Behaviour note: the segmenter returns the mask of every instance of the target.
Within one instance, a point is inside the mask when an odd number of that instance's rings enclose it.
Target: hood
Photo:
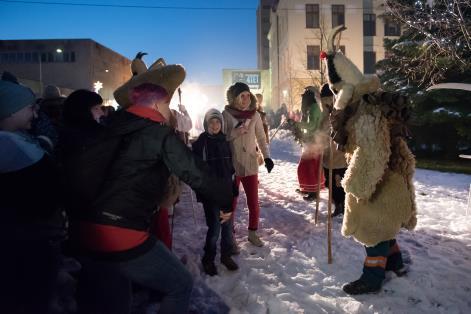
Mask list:
[[[219,119],[221,123],[221,132],[224,128],[224,120],[222,114],[219,110],[212,108],[207,111],[204,117],[203,125],[206,132],[208,132],[208,124],[210,119],[215,118]]]

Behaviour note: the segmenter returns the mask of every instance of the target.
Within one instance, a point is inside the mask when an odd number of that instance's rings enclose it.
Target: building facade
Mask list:
[[[48,85],[55,85],[61,88],[62,93],[67,94],[74,90],[79,89],[97,90],[106,102],[113,100],[113,91],[131,77],[130,60],[108,48],[90,39],[52,39],[50,40],[0,40],[0,72],[8,71],[18,77],[20,81],[31,87],[36,94],[40,96],[44,87]]]
[[[273,6],[273,0],[260,0],[260,3],[257,9],[257,64],[259,69],[269,69],[269,47],[268,34],[270,30],[270,16],[271,10]]]
[[[242,82],[247,84],[253,94],[259,93],[263,95],[263,100],[264,106],[271,108],[271,102],[272,104],[271,95],[271,83],[270,74],[269,70],[245,69],[223,69],[223,89],[225,94],[230,86],[237,82]]]
[[[383,42],[384,37],[395,37],[400,35],[400,26],[386,20],[381,17],[384,12],[384,0],[333,0],[327,1],[317,0],[275,0],[270,15],[270,29],[268,33],[269,47],[269,68],[271,83],[271,90],[272,106],[275,111],[284,102],[290,110],[300,109],[301,96],[306,86],[319,86],[325,82],[324,74],[325,70],[323,65],[319,58],[321,51],[326,50],[326,38],[333,27],[343,24],[347,27],[346,31],[342,32],[336,44],[357,67],[366,74],[375,74],[374,64],[385,57]]]

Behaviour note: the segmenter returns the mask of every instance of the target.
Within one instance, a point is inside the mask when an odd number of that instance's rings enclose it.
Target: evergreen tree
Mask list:
[[[450,1],[441,0],[433,1],[431,6],[425,1],[391,1],[387,0],[385,18],[401,23],[404,32],[400,38],[394,40],[386,39],[384,43],[387,57],[376,65],[385,89],[399,91],[409,95],[414,112],[412,123],[414,137],[413,148],[417,154],[440,155],[448,157],[456,157],[459,150],[469,149],[471,140],[471,92],[455,90],[437,90],[426,92],[426,88],[438,83],[449,82],[471,83],[471,1],[456,0]]]

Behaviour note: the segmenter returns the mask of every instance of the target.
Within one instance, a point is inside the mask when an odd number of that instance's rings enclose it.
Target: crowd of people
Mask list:
[[[178,111],[170,109],[170,100],[186,76],[181,65],[166,65],[162,58],[148,68],[138,55],[132,64],[133,77],[115,91],[114,96],[121,108],[117,111],[103,106],[103,100],[98,93],[84,89],[76,90],[65,98],[56,86],[47,86],[41,99],[9,73],[3,73],[0,86],[0,187],[2,194],[1,246],[12,256],[1,260],[1,276],[10,293],[1,295],[0,308],[8,313],[131,313],[133,291],[145,289],[159,300],[159,313],[184,313],[188,311],[193,278],[182,262],[172,251],[172,240],[168,221],[169,211],[178,201],[183,182],[193,190],[202,204],[208,228],[201,262],[202,270],[209,276],[218,275],[216,263],[217,243],[220,236],[220,262],[230,271],[237,271],[239,266],[234,258],[241,251],[235,238],[234,218],[241,183],[245,193],[249,212],[247,241],[260,248],[265,244],[259,233],[260,206],[258,196],[260,166],[264,166],[269,174],[275,166],[269,151],[269,124],[288,125],[304,148],[298,167],[299,192],[307,202],[317,198],[331,172],[333,185],[332,197],[335,208],[333,216],[345,214],[342,231],[365,245],[367,256],[361,278],[343,287],[349,295],[379,291],[386,269],[402,276],[404,267],[395,235],[402,225],[412,229],[416,223],[412,184],[413,158],[398,129],[400,118],[391,122],[380,112],[391,107],[376,105],[382,94],[374,94],[376,89],[357,95],[368,94],[370,98],[358,97],[343,103],[346,93],[338,92],[359,82],[346,83],[340,79],[346,69],[330,69],[329,83],[319,89],[308,87],[303,95],[300,114],[290,114],[284,105],[271,117],[263,111],[261,94],[254,95],[245,83],[237,82],[227,89],[227,104],[222,112],[211,108],[204,116],[204,132],[192,141],[187,137],[193,123],[181,102]],[[395,191],[403,195],[402,202],[389,202],[385,191]],[[364,152],[372,149],[383,157],[378,161]],[[382,126],[367,125],[373,113]],[[330,156],[330,134],[338,144]],[[371,164],[382,166],[376,172],[363,170]],[[345,58],[333,52],[323,58]],[[390,211],[400,213],[390,220]],[[373,215],[361,211],[371,207]],[[351,110],[344,110],[356,100]],[[376,185],[383,187],[375,192]]]

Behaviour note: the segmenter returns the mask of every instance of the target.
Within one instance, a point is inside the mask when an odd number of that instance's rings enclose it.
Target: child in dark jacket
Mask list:
[[[192,145],[194,154],[202,158],[217,176],[223,178],[231,179],[235,172],[233,167],[230,146],[222,132],[223,120],[222,114],[217,109],[211,109],[205,114],[204,121],[204,131]],[[208,228],[204,250],[204,255],[202,261],[203,268],[206,273],[211,276],[217,275],[217,269],[214,262],[216,254],[216,247],[220,232],[221,234],[221,263],[226,266],[228,270],[237,270],[238,266],[231,257],[233,248],[233,240],[231,212],[224,212],[216,205],[198,195],[198,200],[202,201]]]

